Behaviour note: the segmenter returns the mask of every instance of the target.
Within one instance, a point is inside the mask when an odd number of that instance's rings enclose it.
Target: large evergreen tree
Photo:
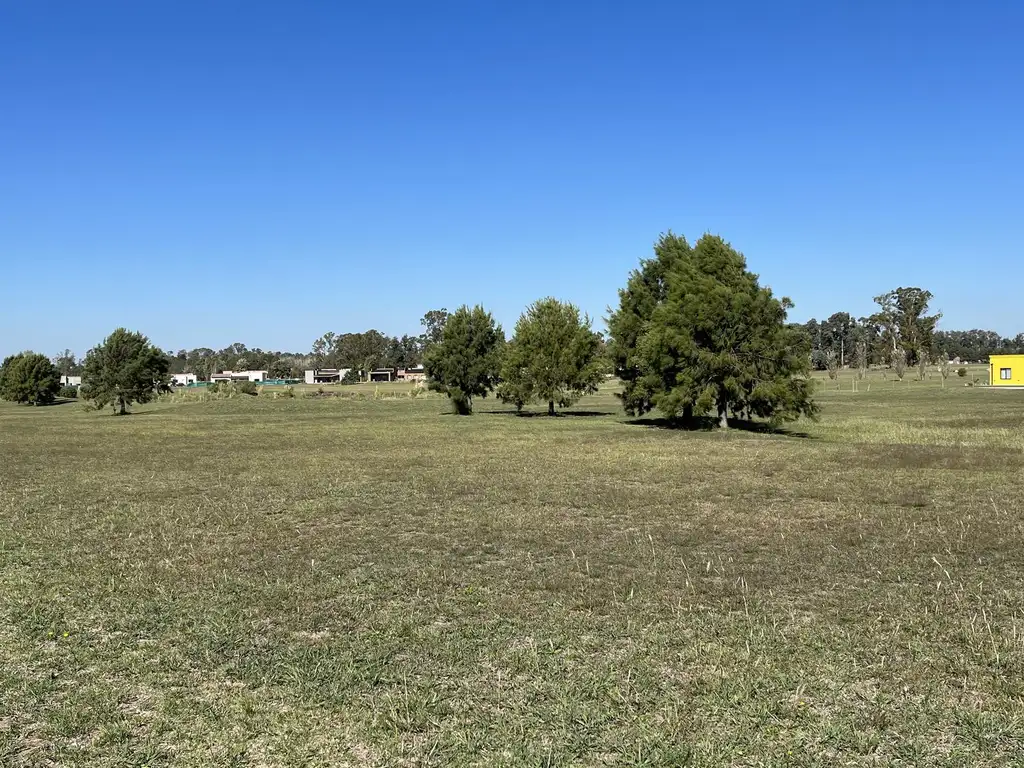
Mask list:
[[[811,397],[812,385],[808,378],[810,349],[806,333],[786,323],[787,310],[793,306],[788,299],[776,299],[768,288],[760,287],[757,276],[746,269],[745,258],[717,236],[704,235],[691,250],[685,240],[670,234],[658,241],[655,260],[645,261],[620,294],[620,308],[608,319],[616,365],[629,376],[623,398],[628,413],[642,413],[654,406],[671,419],[714,412],[723,428],[730,413],[755,415],[777,421],[813,415],[817,412]]]
[[[32,352],[24,352],[6,358],[0,368],[0,398],[13,402],[40,405],[53,402],[60,387],[60,373],[50,360],[44,355]]]
[[[643,361],[639,349],[639,342],[654,311],[666,298],[668,273],[678,261],[691,257],[691,249],[685,238],[669,232],[659,238],[654,247],[654,258],[641,260],[640,268],[631,272],[626,287],[619,290],[620,304],[618,309],[610,311],[608,320],[609,336],[608,353],[616,375],[622,381],[623,389],[619,396],[628,415],[642,415],[653,408],[655,395],[668,385]]]
[[[490,313],[478,306],[471,309],[464,305],[448,317],[440,341],[430,346],[426,351],[424,363],[430,389],[444,393],[450,398],[457,413],[467,415],[472,414],[472,398],[485,396],[494,388],[499,376],[504,338],[501,326],[496,323]]]
[[[520,409],[527,403],[539,400],[548,404],[548,414],[554,415],[556,406],[565,407],[573,404],[586,394],[595,392],[604,374],[597,354],[601,344],[600,336],[592,331],[589,316],[581,316],[577,306],[564,304],[553,298],[546,298],[533,303],[517,321],[514,338],[506,347],[502,369],[502,381],[497,390],[498,398],[513,403]]]
[[[82,396],[94,403],[98,409],[110,404],[118,415],[124,415],[131,404],[148,402],[160,392],[167,389],[169,381],[167,356],[141,333],[118,328],[99,345],[88,352],[84,364]]]

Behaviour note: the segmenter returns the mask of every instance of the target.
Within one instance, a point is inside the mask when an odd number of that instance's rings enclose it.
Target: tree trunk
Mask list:
[[[684,423],[688,424],[692,423],[693,419],[693,405],[685,405],[683,409],[683,413],[682,417]]]
[[[119,415],[126,415],[127,411],[126,410],[126,404],[124,398],[119,398]]]
[[[719,405],[719,427],[722,429],[729,429],[728,421],[727,408],[725,405]]]
[[[553,401],[549,401],[548,406],[548,415],[550,416],[554,416],[555,414],[555,405]]]

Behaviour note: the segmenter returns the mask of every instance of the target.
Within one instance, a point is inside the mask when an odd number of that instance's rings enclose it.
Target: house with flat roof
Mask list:
[[[398,369],[395,374],[396,381],[418,382],[422,382],[426,381],[426,375],[424,366],[420,365],[402,369]]]
[[[305,384],[338,384],[350,372],[350,368],[326,368],[322,369],[305,370]]]
[[[990,371],[990,385],[996,387],[1024,387],[1024,354],[1015,354],[1011,355],[993,355],[989,357]]]
[[[198,380],[196,374],[192,373],[180,373],[171,375],[171,386],[180,387],[196,384]]]
[[[82,383],[82,376],[70,376],[64,375],[60,377],[60,386],[67,386],[80,387]]]
[[[268,378],[268,371],[264,370],[250,370],[248,371],[224,371],[210,375],[210,382],[242,382],[246,381],[253,382],[262,382]]]
[[[391,369],[382,368],[380,369],[371,370],[368,375],[368,381],[373,382],[390,382],[394,380],[394,371]]]

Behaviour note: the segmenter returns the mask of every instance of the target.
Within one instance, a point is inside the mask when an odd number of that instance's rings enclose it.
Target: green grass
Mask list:
[[[821,422],[794,425],[788,435],[675,431],[628,423],[608,390],[580,405],[578,416],[517,418],[488,398],[472,419],[452,417],[437,396],[372,400],[251,398],[142,407],[130,419],[86,412],[77,403],[39,408],[0,406],[0,766],[436,766],[843,765],[1005,766],[1024,763],[1024,392],[965,388],[960,380],[908,381],[895,386],[878,378],[869,392],[826,384]]]

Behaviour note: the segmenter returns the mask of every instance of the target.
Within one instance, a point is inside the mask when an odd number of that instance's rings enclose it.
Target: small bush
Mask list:
[[[280,390],[275,393],[275,395],[281,398],[294,398],[295,396],[294,388],[289,385]]]
[[[966,367],[959,367],[957,370],[957,374],[959,378],[964,378],[966,377],[968,372]]]
[[[206,388],[206,392],[210,394],[217,394],[220,390],[220,382],[211,382]]]
[[[65,399],[76,399],[78,396],[78,388],[73,386],[66,385],[60,388],[58,392],[58,397]]]
[[[361,373],[354,368],[347,371],[342,378],[340,383],[346,385],[357,384],[361,382]]]
[[[236,382],[232,385],[237,393],[242,394],[255,396],[258,395],[258,388],[255,382],[247,381],[243,381],[241,382]]]

